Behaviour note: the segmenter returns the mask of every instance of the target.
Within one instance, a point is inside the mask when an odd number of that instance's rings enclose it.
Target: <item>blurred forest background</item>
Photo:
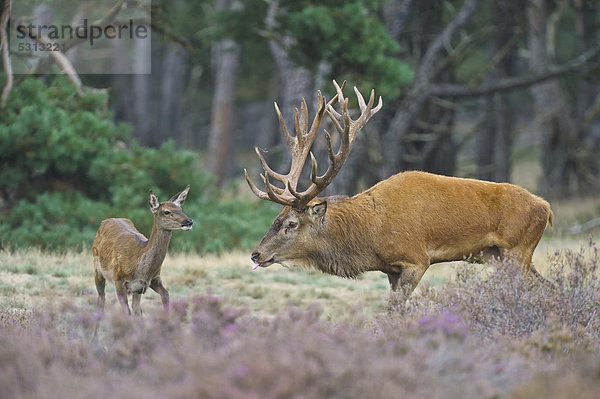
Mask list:
[[[35,246],[51,249],[89,246],[101,219],[119,215],[129,217],[147,235],[153,222],[146,205],[148,188],[153,188],[163,201],[189,183],[192,187],[185,211],[198,222],[192,232],[172,240],[174,249],[213,253],[256,244],[278,211],[278,207],[253,198],[242,177],[245,167],[255,179],[261,166],[252,148],[267,149],[266,160],[284,170],[289,159],[282,141],[272,102],[276,99],[289,127],[293,127],[294,109],[304,97],[312,110],[319,89],[330,99],[333,93],[332,78],[358,87],[365,96],[372,87],[383,98],[384,106],[359,136],[348,161],[325,194],[354,194],[402,170],[418,170],[497,181],[514,181],[550,199],[596,196],[600,191],[600,6],[596,0],[320,0],[188,0],[152,1],[150,8],[136,1],[116,0],[110,20],[118,22],[122,7],[137,8],[152,27],[152,44],[134,49],[140,57],[150,53],[152,74],[77,74],[77,43],[70,43],[63,62],[41,59],[33,64],[30,75],[13,75],[7,49],[8,0],[0,0],[3,59],[0,74],[0,247]],[[60,0],[38,0],[35,14],[42,22],[49,13],[68,12],[74,22],[83,19],[95,1],[80,1],[75,9],[60,7]],[[326,143],[323,136],[313,148],[320,165],[327,165]],[[514,176],[520,164],[528,178]],[[353,94],[346,88],[352,107],[357,108]],[[70,73],[60,76],[66,65]]]

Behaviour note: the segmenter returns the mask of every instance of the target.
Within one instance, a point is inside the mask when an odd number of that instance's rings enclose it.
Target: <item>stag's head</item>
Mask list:
[[[292,155],[292,162],[289,172],[285,175],[271,170],[257,147],[254,148],[264,170],[262,177],[266,191],[261,190],[251,181],[245,169],[245,177],[254,194],[260,198],[283,205],[284,209],[275,220],[259,245],[254,250],[251,257],[255,269],[260,266],[266,267],[274,263],[302,265],[310,255],[315,235],[323,228],[328,201],[316,199],[317,195],[322,192],[338,173],[347,159],[357,134],[367,122],[382,106],[381,96],[377,106],[373,108],[375,95],[372,89],[368,104],[356,87],[354,88],[361,111],[360,116],[355,120],[351,119],[348,110],[348,99],[343,96],[345,81],[341,87],[333,80],[337,95],[327,103],[319,91],[317,92],[318,110],[309,128],[307,103],[302,99],[300,111],[296,108],[295,128],[296,134],[292,137],[287,128],[276,102],[275,108],[279,121],[283,138]],[[340,144],[337,152],[333,149],[331,135],[324,129],[328,147],[329,167],[321,177],[317,173],[317,161],[310,150],[326,113],[340,137]],[[312,164],[309,187],[303,191],[298,191],[298,182],[309,153]],[[334,109],[335,104],[339,104],[340,113]]]
[[[187,196],[190,186],[188,185],[185,189],[175,195],[165,202],[159,202],[158,198],[151,189],[149,193],[149,205],[151,210],[155,217],[155,226],[160,229],[169,231],[176,230],[192,230],[193,220],[188,217],[182,210],[182,206]]]

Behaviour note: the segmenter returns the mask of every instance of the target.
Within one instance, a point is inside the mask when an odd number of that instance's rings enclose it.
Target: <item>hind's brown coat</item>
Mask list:
[[[130,313],[127,297],[128,293],[132,295],[132,303],[134,314],[142,314],[140,303],[141,296],[149,287],[160,295],[165,311],[169,308],[169,293],[163,285],[160,275],[162,264],[165,258],[173,230],[190,230],[193,222],[183,211],[181,207],[188,193],[189,185],[183,191],[175,195],[167,202],[159,203],[155,194],[150,190],[149,197],[150,210],[154,213],[154,221],[151,235],[148,239],[136,229],[132,221],[124,218],[112,218],[102,221],[93,243],[92,249],[95,283],[99,295],[98,304],[103,310],[105,302],[105,288],[106,280],[114,282],[117,296],[126,312]]]

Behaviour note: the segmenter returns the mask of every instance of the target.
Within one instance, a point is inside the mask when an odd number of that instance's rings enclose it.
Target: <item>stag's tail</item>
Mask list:
[[[554,221],[554,215],[551,209],[549,209],[549,213],[548,222],[549,223],[551,227],[553,227]]]

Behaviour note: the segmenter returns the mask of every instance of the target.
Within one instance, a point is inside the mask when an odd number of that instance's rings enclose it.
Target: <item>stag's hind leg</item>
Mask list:
[[[502,238],[503,242],[498,245],[503,251],[503,257],[507,255],[516,259],[521,263],[526,271],[530,271],[532,268],[531,263],[534,251],[545,231],[547,225],[552,216],[548,205],[545,201],[536,203],[528,203],[521,206],[515,206],[510,218],[506,218],[505,222],[502,226],[498,236]]]
[[[521,263],[526,271],[530,271],[534,274],[539,274],[532,265],[532,258],[536,247],[545,231],[547,220],[539,219],[529,225],[528,227],[517,244],[507,249],[506,254],[515,258]]]

